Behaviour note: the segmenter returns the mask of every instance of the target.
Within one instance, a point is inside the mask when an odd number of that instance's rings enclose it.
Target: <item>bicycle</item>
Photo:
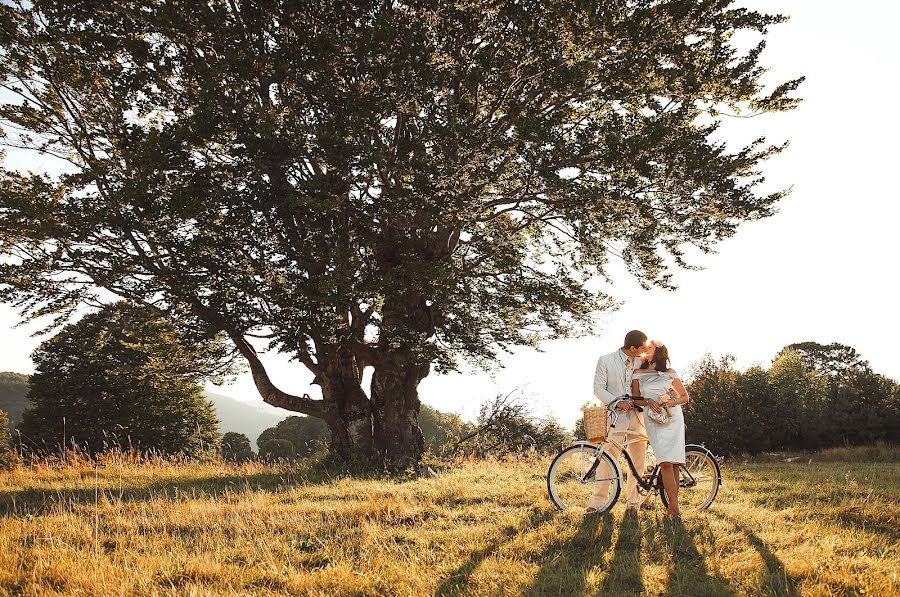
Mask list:
[[[659,464],[655,464],[649,473],[640,474],[625,448],[632,443],[649,440],[645,433],[626,431],[626,438],[623,445],[608,437],[602,442],[578,441],[561,451],[552,461],[547,474],[547,486],[550,499],[558,509],[585,507],[589,497],[594,494],[594,483],[610,481],[607,502],[597,508],[597,512],[605,512],[612,508],[618,499],[627,478],[623,473],[618,461],[606,451],[608,445],[612,445],[619,449],[627,464],[629,472],[637,478],[638,493],[645,497],[651,492],[658,492],[664,506],[668,507],[668,500],[663,487]],[[683,511],[705,510],[712,504],[722,483],[720,459],[703,445],[687,444],[685,464],[679,467],[679,505]],[[614,426],[618,414],[615,401],[607,407]],[[631,406],[640,413],[643,409],[637,406]],[[633,400],[629,395],[624,400]]]

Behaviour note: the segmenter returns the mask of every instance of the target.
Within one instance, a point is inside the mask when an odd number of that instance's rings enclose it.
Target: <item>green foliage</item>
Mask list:
[[[803,342],[789,345],[782,350],[782,352],[793,351],[802,359],[807,369],[831,377],[838,377],[869,369],[869,365],[854,348],[838,343],[833,343],[826,345],[814,342]]]
[[[9,430],[10,426],[10,422],[6,412],[0,409],[0,467],[5,467],[9,465],[11,460],[11,439]]]
[[[761,163],[784,148],[759,139],[741,148],[722,142],[718,129],[724,117],[793,109],[800,78],[763,88],[760,58],[767,29],[785,18],[733,7],[728,0],[604,3],[557,0],[518,2],[341,2],[337,3],[148,1],[97,4],[44,0],[0,6],[0,79],[6,92],[0,111],[10,144],[64,160],[67,171],[59,176],[0,172],[0,298],[17,303],[27,314],[59,314],[113,296],[158,307],[203,338],[225,332],[248,361],[262,397],[271,404],[328,420],[335,426],[335,449],[370,456],[379,451],[399,467],[422,456],[419,431],[399,428],[417,409],[416,387],[429,370],[452,371],[464,359],[483,365],[513,345],[590,332],[613,300],[591,282],[608,276],[609,259],[621,259],[644,286],[672,287],[669,263],[682,267],[687,247],[707,252],[745,221],[768,217],[783,193],[761,191]],[[262,338],[314,372],[324,399],[288,395],[273,386],[249,338]],[[373,366],[371,397],[406,394],[372,408],[361,389],[359,372]],[[731,41],[738,32],[758,33],[758,46],[744,51]],[[345,434],[348,424],[367,429],[373,434]]]
[[[153,449],[166,453],[197,455],[217,445],[219,438],[216,419],[211,404],[205,400],[198,382],[206,375],[209,357],[206,344],[188,344],[156,310],[119,303],[82,318],[39,346],[33,354],[36,372],[31,378],[29,396],[32,406],[24,412],[20,429],[24,442],[36,449],[53,450],[64,444],[69,447],[74,443],[92,454],[110,447]]]
[[[584,426],[584,420],[583,416],[577,419],[572,433],[574,440],[587,441],[586,432]]]
[[[2,7],[0,78],[9,90],[0,118],[9,125],[10,143],[65,159],[70,172],[58,178],[5,172],[0,179],[0,252],[17,257],[0,265],[5,296],[32,312],[66,312],[100,287],[137,302],[149,302],[235,339],[255,330],[311,367],[339,344],[371,364],[373,352],[403,351],[448,370],[460,356],[482,362],[504,346],[592,330],[594,311],[611,306],[608,296],[586,289],[585,280],[604,273],[610,256],[621,257],[643,284],[671,285],[665,255],[682,263],[684,244],[706,251],[745,221],[768,216],[781,193],[759,194],[759,165],[783,146],[767,146],[763,139],[732,152],[716,136],[722,114],[790,110],[800,78],[764,90],[759,46],[745,53],[730,43],[736,31],[765,32],[785,18],[736,8],[726,1],[603,4],[547,0],[525,3],[336,3],[301,10],[292,2],[249,3],[139,2],[84,5],[55,1]]]
[[[243,434],[235,432],[227,432],[222,437],[220,444],[220,454],[223,459],[233,461],[239,463],[254,459],[255,455],[251,447],[249,439]]]
[[[11,372],[0,372],[0,410],[5,411],[8,415],[10,427],[14,427],[21,419],[21,415],[28,405],[28,401],[27,397],[29,376],[23,374]]]
[[[896,441],[900,429],[899,384],[871,371],[868,365],[852,348],[837,344],[802,343],[791,345],[779,352],[768,370],[755,366],[743,372],[733,369],[733,357],[727,356],[717,359],[708,356],[695,366],[688,389],[692,398],[686,412],[688,441],[706,443],[716,451],[726,454],[756,453],[768,450],[802,449],[809,450],[836,446],[870,444],[877,441]]]
[[[424,436],[426,451],[438,456],[452,446],[455,441],[468,432],[470,425],[463,421],[458,414],[442,412],[432,407],[422,404],[418,419],[419,426]]]
[[[262,442],[258,442],[259,448],[259,455],[261,459],[268,461],[274,461],[294,458],[296,451],[293,442],[286,439],[273,438]]]
[[[257,444],[260,448],[260,454],[262,454],[263,445],[275,439],[288,441],[293,447],[291,454],[301,457],[310,456],[325,446],[330,436],[327,426],[323,420],[315,417],[298,416],[286,417],[274,427],[264,430],[257,439]]]

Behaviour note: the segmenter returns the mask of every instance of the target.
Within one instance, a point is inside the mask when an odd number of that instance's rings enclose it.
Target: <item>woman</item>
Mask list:
[[[656,339],[649,343],[640,368],[635,370],[631,388],[632,396],[638,399],[635,403],[658,413],[668,410],[669,421],[660,425],[649,416],[645,416],[645,427],[661,473],[665,492],[668,499],[668,517],[680,517],[678,498],[680,466],[685,463],[685,427],[681,405],[689,402],[689,396],[676,372],[668,367],[669,357],[667,347]]]

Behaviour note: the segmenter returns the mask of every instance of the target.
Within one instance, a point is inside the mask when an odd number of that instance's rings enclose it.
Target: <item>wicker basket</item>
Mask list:
[[[581,409],[584,414],[584,427],[586,436],[589,442],[598,443],[606,440],[608,425],[608,416],[606,407],[599,406],[585,405]]]

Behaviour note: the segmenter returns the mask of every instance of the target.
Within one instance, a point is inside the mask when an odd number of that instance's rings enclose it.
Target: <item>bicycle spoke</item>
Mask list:
[[[596,503],[604,504],[598,509],[605,509],[615,501],[613,496],[617,497],[621,486],[621,479],[610,465],[611,459],[595,446],[589,444],[572,446],[561,453],[554,460],[548,473],[548,488],[551,499],[559,508],[585,508],[590,500],[594,508]]]
[[[707,452],[689,451],[686,455],[686,464],[681,468],[679,484],[682,489],[679,493],[679,502],[681,507],[687,510],[694,509],[705,509],[712,502],[718,490],[718,481],[715,463]]]

